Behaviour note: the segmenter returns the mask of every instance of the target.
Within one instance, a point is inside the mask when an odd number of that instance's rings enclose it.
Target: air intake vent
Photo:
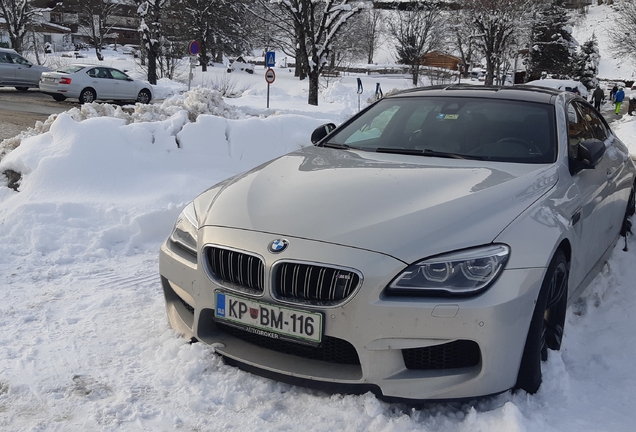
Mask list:
[[[480,361],[480,350],[478,345],[475,341],[462,340],[458,340],[449,343],[427,347],[408,349],[402,350],[405,365],[407,369],[418,370],[445,369],[452,369],[470,367],[476,366]]]

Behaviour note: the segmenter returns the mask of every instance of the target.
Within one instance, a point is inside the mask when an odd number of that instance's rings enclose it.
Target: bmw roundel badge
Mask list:
[[[276,239],[269,244],[269,251],[273,253],[279,253],[283,251],[288,247],[289,243],[287,240],[283,239]]]

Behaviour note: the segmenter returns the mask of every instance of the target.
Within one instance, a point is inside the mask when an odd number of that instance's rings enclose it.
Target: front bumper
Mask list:
[[[194,337],[204,342],[216,344],[216,352],[251,370],[264,375],[290,377],[288,381],[321,384],[336,390],[341,387],[347,391],[358,384],[362,389],[375,388],[385,397],[425,400],[461,399],[498,393],[514,387],[530,321],[545,269],[537,268],[504,271],[493,286],[480,295],[472,298],[438,298],[386,297],[383,292],[385,287],[407,264],[386,255],[354,248],[296,238],[287,238],[291,245],[282,254],[268,253],[267,246],[276,236],[264,233],[205,226],[200,232],[200,244],[222,245],[257,254],[264,258],[266,276],[278,260],[290,259],[349,267],[360,271],[364,277],[361,289],[347,301],[337,306],[298,305],[297,308],[324,313],[324,335],[354,349],[360,362],[334,362],[297,356],[293,351],[294,345],[281,345],[274,350],[266,348],[267,340],[257,343],[215,323],[215,290],[230,292],[209,278],[199,255],[198,259],[168,241],[162,245],[160,255],[160,270],[169,320],[172,327],[189,338]],[[427,354],[432,350],[443,356],[462,355],[462,349],[443,350],[456,344],[478,348],[478,360],[465,367],[459,360],[459,367],[406,367],[405,353]],[[264,293],[258,301],[280,304],[270,293],[270,278],[266,277]]]

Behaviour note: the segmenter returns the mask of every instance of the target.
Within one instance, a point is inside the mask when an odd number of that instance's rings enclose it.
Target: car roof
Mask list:
[[[495,99],[521,100],[526,101],[552,104],[557,96],[565,92],[550,88],[527,85],[501,86],[481,86],[458,84],[448,85],[424,87],[406,90],[385,97],[404,97],[425,96],[429,97],[433,96],[452,97],[471,97],[478,98],[483,97]],[[573,96],[575,95],[571,92],[566,92]]]
[[[0,47],[0,52],[5,52],[14,53],[18,54],[17,53],[14,49],[8,48],[6,48]]]

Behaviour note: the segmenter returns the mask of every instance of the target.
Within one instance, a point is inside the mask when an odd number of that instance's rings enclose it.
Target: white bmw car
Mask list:
[[[132,101],[147,104],[152,100],[153,95],[151,85],[146,82],[129,77],[126,73],[114,68],[103,66],[80,64],[73,64],[61,68],[53,72],[42,73],[39,84],[40,92],[51,95],[56,101],[62,101],[68,98],[77,98],[80,103],[88,103],[98,100]]]
[[[231,364],[279,380],[341,392],[373,392],[387,399],[450,400],[489,395],[516,388],[535,393],[542,382],[541,361],[561,347],[567,306],[577,299],[611,254],[621,234],[628,234],[634,207],[635,167],[627,149],[592,106],[574,93],[529,86],[486,87],[454,86],[417,89],[383,98],[336,129],[333,124],[318,128],[312,137],[315,146],[296,151],[215,185],[185,207],[160,252],[160,273],[170,325],[187,337],[215,345],[215,351]]]

